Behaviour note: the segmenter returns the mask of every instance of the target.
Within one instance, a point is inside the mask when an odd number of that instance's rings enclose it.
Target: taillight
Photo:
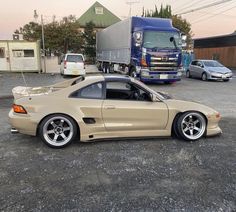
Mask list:
[[[23,106],[14,104],[13,105],[12,107],[14,112],[16,113],[27,114],[27,112],[24,108]]]
[[[66,66],[67,62],[68,61],[64,60],[64,69],[66,69]]]

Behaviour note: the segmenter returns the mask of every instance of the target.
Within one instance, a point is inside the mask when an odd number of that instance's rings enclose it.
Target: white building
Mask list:
[[[22,40],[0,40],[0,71],[13,72],[40,72],[41,70],[41,60],[40,47],[40,43],[39,41],[35,42],[31,42]]]

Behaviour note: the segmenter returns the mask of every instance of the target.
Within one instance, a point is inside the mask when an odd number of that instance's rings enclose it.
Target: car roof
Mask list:
[[[107,81],[125,81],[126,82],[131,81],[131,78],[129,76],[123,75],[124,76],[120,75],[103,75],[106,82]]]

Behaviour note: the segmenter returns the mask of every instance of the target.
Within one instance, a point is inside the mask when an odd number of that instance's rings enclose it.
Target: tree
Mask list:
[[[84,45],[85,55],[87,56],[93,61],[95,60],[96,52],[96,47],[95,49],[96,41],[96,35],[95,28],[94,30],[95,24],[92,22],[88,22],[86,25],[83,33],[84,43],[85,47]]]
[[[83,41],[82,33],[77,29],[79,29],[79,25],[77,21],[76,22],[76,17],[72,15],[65,17],[60,21],[55,21],[55,17],[51,23],[44,24],[45,49],[46,48],[48,52],[61,53],[66,53],[67,51],[74,52],[81,52],[81,49]],[[33,22],[29,22],[29,23],[18,29],[20,30],[16,30],[15,33],[19,33],[22,34],[24,39],[30,41],[32,41],[41,40],[42,36],[42,28],[41,24]]]
[[[164,8],[162,4],[159,11],[157,8],[157,6],[156,5],[154,10],[144,10],[144,7],[143,10],[142,16],[147,17],[152,17],[167,18],[171,18],[173,26],[180,30],[180,31],[186,35],[187,35],[187,43],[189,44],[191,40],[192,36],[191,25],[187,20],[182,18],[181,16],[175,15],[172,14],[172,10],[170,5],[168,5],[165,7]]]

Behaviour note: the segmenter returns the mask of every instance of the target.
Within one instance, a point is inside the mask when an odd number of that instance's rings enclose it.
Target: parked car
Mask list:
[[[60,72],[63,75],[74,75],[79,76],[84,75],[86,74],[85,67],[84,56],[82,54],[68,53],[64,55],[61,61]]]
[[[56,148],[64,147],[69,144],[76,138],[84,142],[92,140],[110,138],[135,137],[143,137],[168,136],[175,135],[180,138],[189,141],[194,141],[204,136],[210,136],[220,134],[221,130],[218,125],[220,118],[220,114],[216,111],[208,107],[198,103],[191,102],[172,99],[169,95],[154,91],[139,81],[126,76],[106,75],[92,75],[84,77],[79,77],[47,87],[41,87],[37,89],[26,89],[29,91],[28,96],[18,94],[14,101],[14,104],[9,114],[10,122],[12,126],[12,132],[18,132],[30,135],[38,135],[48,146]],[[41,96],[40,89],[42,90]]]
[[[217,61],[213,60],[194,60],[190,65],[188,71],[187,69],[186,76],[188,77],[199,78],[203,80],[203,81],[212,80],[218,80],[229,81],[232,77],[232,71]]]

